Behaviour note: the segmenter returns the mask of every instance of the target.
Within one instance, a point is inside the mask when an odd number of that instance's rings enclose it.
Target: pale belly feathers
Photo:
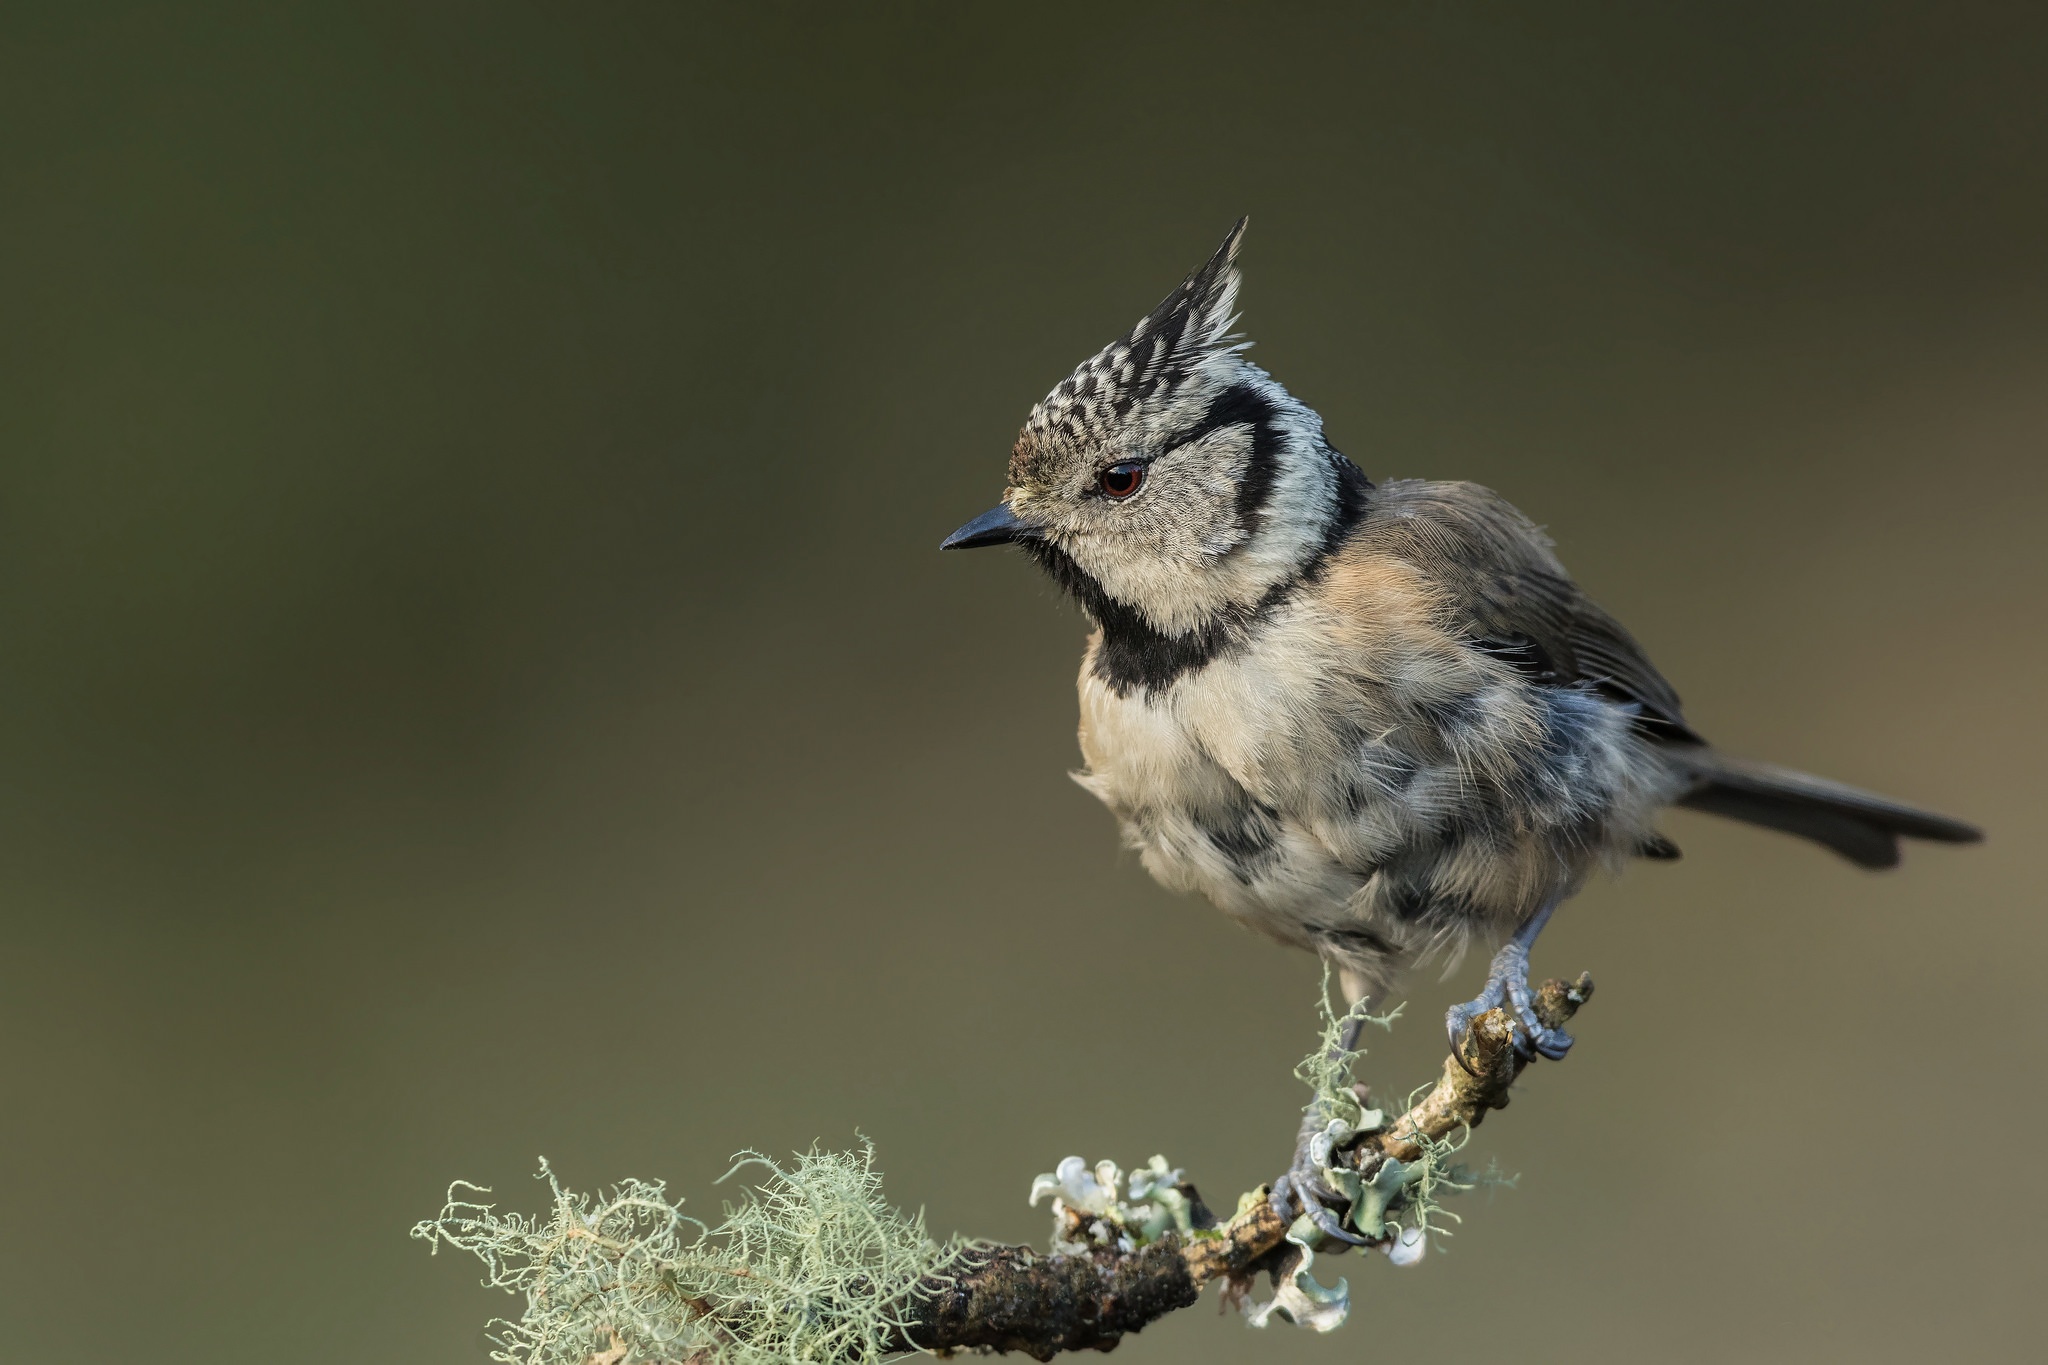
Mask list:
[[[1317,950],[1359,984],[1382,985],[1421,957],[1503,934],[1545,901],[1569,894],[1600,859],[1632,853],[1680,780],[1657,748],[1636,734],[1627,708],[1586,689],[1538,685],[1479,649],[1414,618],[1361,621],[1357,613],[1306,598],[1261,621],[1243,642],[1163,688],[1118,692],[1094,674],[1092,643],[1080,677],[1082,784],[1113,810],[1147,870],[1169,889],[1198,892],[1247,925],[1288,944]]]

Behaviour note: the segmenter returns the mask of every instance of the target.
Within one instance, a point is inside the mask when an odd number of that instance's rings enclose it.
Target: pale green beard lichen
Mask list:
[[[1442,1206],[1441,1198],[1483,1187],[1513,1187],[1518,1177],[1503,1175],[1491,1159],[1481,1171],[1452,1160],[1471,1138],[1469,1128],[1454,1137],[1435,1140],[1420,1134],[1416,1140],[1423,1154],[1403,1168],[1402,1189],[1390,1206],[1389,1228],[1419,1238],[1452,1236],[1442,1220],[1462,1222],[1462,1216]],[[1427,1242],[1412,1242],[1418,1248]]]
[[[681,1213],[661,1183],[629,1180],[593,1197],[565,1191],[543,1160],[540,1173],[552,1190],[553,1210],[546,1220],[506,1214],[461,1196],[489,1191],[458,1181],[438,1218],[417,1224],[412,1236],[473,1253],[485,1262],[488,1284],[525,1297],[526,1309],[517,1322],[499,1320],[492,1359],[511,1365],[581,1365],[593,1357],[614,1362],[712,1360],[739,1365],[869,1365],[892,1354],[885,1346],[923,1280],[959,1248],[931,1240],[920,1217],[905,1216],[884,1202],[869,1146],[856,1153],[810,1151],[786,1168],[750,1152],[734,1167],[764,1166],[766,1175],[712,1230]]]
[[[1305,1109],[1324,1119],[1340,1122],[1354,1134],[1375,1131],[1384,1120],[1380,1110],[1366,1110],[1352,1087],[1353,1066],[1363,1049],[1344,1049],[1341,1035],[1353,1020],[1390,1030],[1406,1006],[1398,1005],[1384,1015],[1371,1014],[1368,1001],[1361,1001],[1342,1014],[1335,1013],[1330,1000],[1330,972],[1326,963],[1318,1001],[1322,1024],[1320,1045],[1297,1065],[1294,1075],[1310,1088],[1311,1098]]]

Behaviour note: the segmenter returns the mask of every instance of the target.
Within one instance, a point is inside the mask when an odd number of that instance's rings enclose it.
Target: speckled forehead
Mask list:
[[[1113,428],[1111,414],[1106,407],[1098,403],[1068,407],[1048,415],[1045,403],[1035,409],[1013,447],[1008,477],[1012,487],[1043,487],[1060,483],[1077,462],[1085,458],[1087,452],[1108,443]]]

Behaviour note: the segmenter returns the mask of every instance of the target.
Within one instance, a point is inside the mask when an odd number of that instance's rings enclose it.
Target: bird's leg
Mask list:
[[[1473,1020],[1490,1009],[1506,1007],[1521,1026],[1516,1035],[1516,1048],[1526,1056],[1530,1050],[1553,1061],[1563,1057],[1575,1041],[1561,1030],[1545,1027],[1536,1015],[1528,983],[1529,951],[1558,904],[1550,901],[1528,917],[1492,959],[1483,989],[1474,1000],[1451,1008],[1447,1016],[1447,1027],[1454,1056],[1461,1056],[1460,1048]]]
[[[1342,1226],[1353,1199],[1331,1183],[1329,1144],[1316,1141],[1327,1136],[1331,1117],[1319,1098],[1304,1114],[1289,1171],[1275,1182],[1270,1197],[1275,1210],[1290,1221],[1305,1213],[1324,1235],[1345,1245],[1366,1245],[1370,1242]],[[1344,1021],[1333,1056],[1353,1057],[1365,1019],[1356,1011]]]

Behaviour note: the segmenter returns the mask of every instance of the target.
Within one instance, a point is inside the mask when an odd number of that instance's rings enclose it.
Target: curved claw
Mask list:
[[[1476,1076],[1464,1055],[1463,1046],[1469,1033],[1472,1021],[1480,1011],[1476,1007],[1480,1002],[1452,1006],[1447,1012],[1446,1023],[1452,1057],[1468,1075]]]
[[[1305,1210],[1311,1221],[1326,1236],[1352,1246],[1370,1246],[1370,1240],[1346,1231],[1328,1208],[1311,1200]]]
[[[1551,1060],[1561,1060],[1576,1041],[1562,1030],[1546,1027],[1536,1013],[1533,998],[1525,980],[1507,982],[1507,994],[1521,1028],[1516,1034],[1515,1047],[1525,1058],[1532,1052]]]
[[[1350,1246],[1371,1245],[1370,1240],[1346,1231],[1334,1213],[1316,1197],[1314,1177],[1291,1171],[1274,1181],[1268,1196],[1269,1201],[1275,1212],[1288,1223],[1305,1214],[1324,1236]]]
[[[1546,912],[1533,919],[1496,954],[1481,992],[1473,1001],[1450,1008],[1446,1017],[1453,1057],[1468,1074],[1473,1074],[1461,1050],[1474,1018],[1492,1008],[1506,1008],[1518,1026],[1514,1029],[1513,1048],[1524,1061],[1536,1056],[1561,1061],[1575,1041],[1563,1030],[1546,1027],[1536,1013],[1533,994],[1528,984],[1528,944],[1548,916]]]

